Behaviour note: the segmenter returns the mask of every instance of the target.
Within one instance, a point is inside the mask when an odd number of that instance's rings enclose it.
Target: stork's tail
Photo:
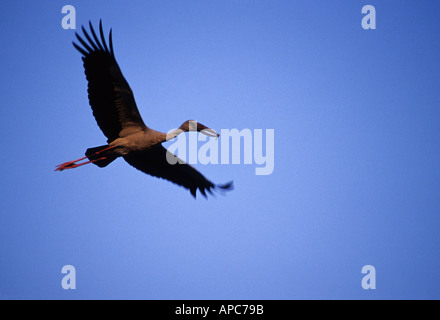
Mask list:
[[[102,168],[105,167],[115,160],[118,156],[114,154],[113,150],[107,145],[103,145],[105,146],[101,146],[87,149],[85,154],[88,159],[96,165]]]
[[[222,190],[223,192],[228,191],[230,191],[234,189],[234,185],[232,180],[231,182],[230,182],[226,184],[220,185],[218,185],[214,186],[218,189]]]

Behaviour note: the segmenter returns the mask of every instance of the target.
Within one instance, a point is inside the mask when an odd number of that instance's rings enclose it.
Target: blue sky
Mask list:
[[[2,105],[1,138],[0,298],[39,299],[427,299],[440,298],[439,226],[440,221],[439,178],[440,99],[438,89],[440,69],[438,1],[354,1],[350,0],[290,1],[242,0],[192,1],[50,1],[5,3],[0,14],[0,30],[3,46],[0,52]],[[236,188],[225,197],[194,200],[187,190],[142,174],[120,159],[103,170],[92,165],[57,173],[54,165],[81,157],[87,148],[102,145],[106,140],[93,119],[86,94],[87,85],[79,53],[73,47],[74,31],[61,28],[61,8],[69,3],[76,7],[76,27],[102,19],[106,32],[112,27],[116,58],[135,95],[140,112],[148,126],[166,132],[193,118],[215,129],[275,129],[275,169],[272,175],[256,176],[254,165],[197,165],[198,169],[216,184],[233,180]],[[377,272],[377,289],[369,292],[361,288],[363,265],[373,265]],[[377,10],[377,30],[363,30],[361,8],[370,3]],[[77,290],[63,290],[61,268],[66,265],[76,266]]]

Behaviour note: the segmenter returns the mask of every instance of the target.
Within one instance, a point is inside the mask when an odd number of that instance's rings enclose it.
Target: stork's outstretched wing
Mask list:
[[[110,142],[116,139],[145,129],[146,127],[138,111],[133,94],[118,65],[115,59],[112,42],[112,33],[110,29],[109,42],[109,47],[107,46],[104,35],[101,20],[99,27],[100,35],[99,40],[90,22],[90,29],[93,39],[82,26],[86,40],[82,39],[77,33],[76,35],[82,47],[75,43],[73,43],[76,49],[82,53],[85,71],[88,83],[89,102],[98,125]]]
[[[206,191],[212,194],[212,190],[223,191],[227,191],[233,188],[232,182],[224,185],[215,185],[194,168],[186,163],[181,163],[182,159],[173,165],[167,161],[167,157],[174,157],[174,155],[167,150],[161,145],[159,145],[149,150],[137,152],[133,152],[123,157],[130,165],[143,172],[156,177],[162,178],[189,189],[192,195],[195,197],[198,188],[206,198]]]

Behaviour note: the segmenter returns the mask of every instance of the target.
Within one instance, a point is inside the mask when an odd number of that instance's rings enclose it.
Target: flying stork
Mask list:
[[[209,136],[218,137],[218,133],[200,123],[188,120],[177,129],[167,134],[154,130],[145,125],[140,114],[135,102],[134,96],[115,59],[112,40],[112,30],[110,29],[108,47],[105,39],[101,20],[99,26],[100,40],[89,21],[91,35],[82,27],[85,39],[75,34],[81,46],[73,42],[74,47],[81,53],[88,85],[88,96],[90,105],[97,123],[101,130],[107,138],[107,145],[87,149],[85,157],[58,165],[56,171],[76,168],[85,164],[92,163],[102,168],[121,157],[132,166],[147,174],[173,182],[189,190],[192,195],[196,197],[197,189],[207,198],[206,191],[212,194],[212,190],[221,191],[231,190],[233,186],[232,182],[222,185],[215,185],[194,168],[180,159],[175,164],[171,164],[168,160],[175,156],[163,147],[162,143],[171,140],[182,132],[197,131]]]

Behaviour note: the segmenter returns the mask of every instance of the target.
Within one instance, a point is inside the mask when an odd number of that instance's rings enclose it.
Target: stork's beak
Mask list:
[[[208,128],[204,129],[200,131],[201,133],[206,135],[210,137],[213,137],[218,138],[220,136],[217,132],[212,129]]]
[[[200,123],[197,123],[197,131],[198,131],[205,135],[212,137],[218,138],[219,136],[219,134],[215,131],[213,129],[209,128],[206,126]]]

